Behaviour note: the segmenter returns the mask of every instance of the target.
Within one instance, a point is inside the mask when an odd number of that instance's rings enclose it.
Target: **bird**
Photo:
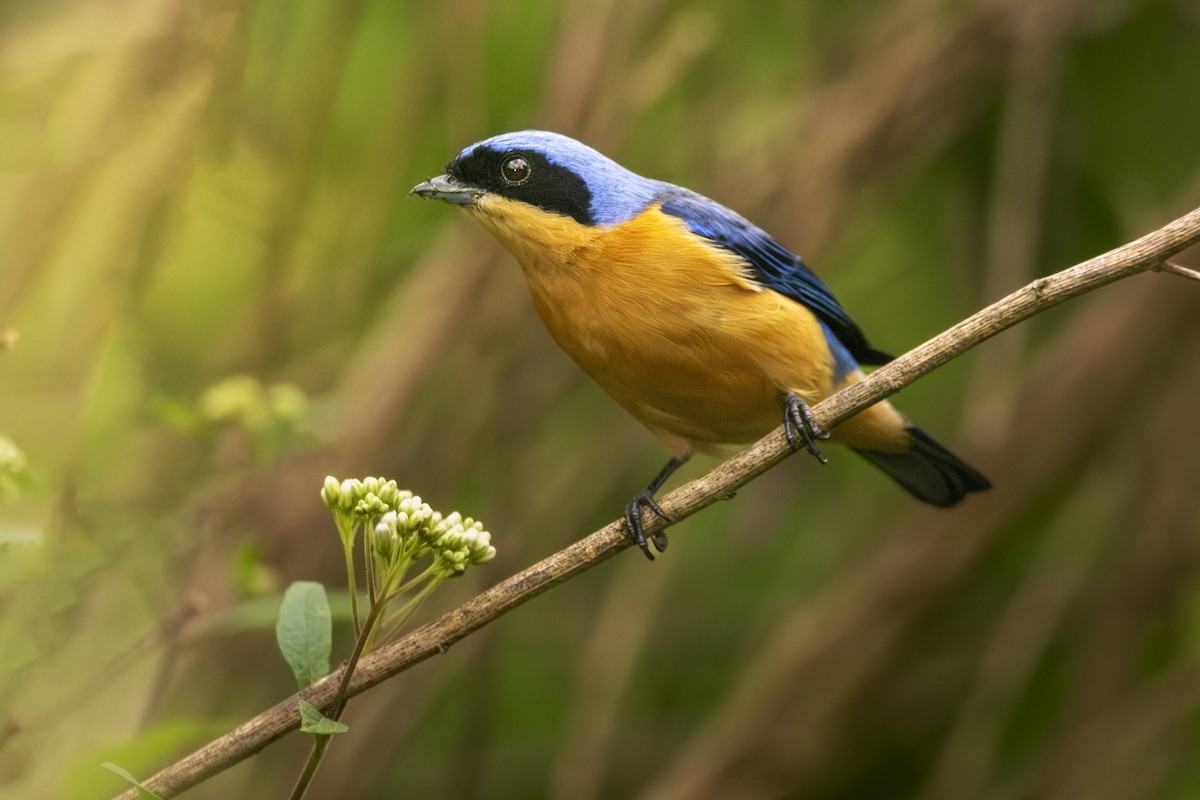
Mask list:
[[[802,259],[740,214],[701,194],[664,181],[642,177],[574,138],[548,131],[525,130],[495,135],[464,148],[440,174],[413,187],[411,194],[464,208],[513,255],[523,271],[536,311],[559,346],[616,401],[671,449],[672,457],[652,481],[628,502],[623,517],[629,537],[651,561],[668,546],[662,530],[645,536],[647,514],[670,521],[655,497],[668,478],[694,454],[755,441],[782,424],[789,444],[826,462],[818,442],[828,439],[850,446],[919,500],[941,508],[956,505],[969,493],[989,489],[990,481],[883,400],[827,431],[819,430],[809,406],[865,376],[862,366],[884,365],[891,358],[870,345],[860,327]]]

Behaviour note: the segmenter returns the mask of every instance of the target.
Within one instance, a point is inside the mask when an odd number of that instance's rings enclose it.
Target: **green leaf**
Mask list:
[[[332,630],[331,614],[324,588],[320,583],[301,581],[290,585],[284,595],[280,608],[276,631],[277,639],[281,652],[291,667],[301,690],[329,672]]]
[[[298,700],[301,719],[301,731],[321,735],[329,735],[343,733],[349,730],[346,724],[326,717],[315,705],[303,699]]]
[[[148,789],[126,770],[119,766],[111,762],[104,762],[101,766],[116,774],[127,781],[137,789],[137,793],[140,800],[163,800],[159,795]]]

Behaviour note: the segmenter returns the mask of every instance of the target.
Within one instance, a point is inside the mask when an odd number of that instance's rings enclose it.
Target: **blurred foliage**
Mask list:
[[[556,350],[536,319],[512,259],[465,218],[405,194],[468,143],[505,130],[540,126],[580,137],[640,172],[700,189],[750,216],[809,259],[881,348],[901,352],[1024,282],[1120,244],[1196,206],[1200,193],[1200,12],[1191,0],[950,0],[735,2],[259,0],[246,3],[169,0],[9,0],[0,16],[0,433],[22,455],[20,491],[5,491],[0,516],[0,797],[97,798],[123,788],[100,764],[114,760],[140,778],[293,690],[270,633],[278,587],[301,578],[342,586],[341,558],[318,494],[324,474],[390,474],[431,500],[489,520],[501,557],[441,591],[430,615],[612,519],[667,455]],[[997,488],[949,513],[920,507],[850,454],[834,453],[827,469],[799,457],[674,530],[670,554],[650,565],[635,551],[571,582],[355,702],[310,796],[506,798],[1193,798],[1200,783],[1200,442],[1200,287],[1154,272],[1086,296],[999,337],[904,391],[898,404],[991,476]],[[292,737],[187,794],[198,798],[280,796],[290,787],[307,743]],[[243,387],[233,416],[212,418],[213,387]]]

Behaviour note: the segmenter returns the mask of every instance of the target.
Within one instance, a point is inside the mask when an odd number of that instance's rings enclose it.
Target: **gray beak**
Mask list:
[[[461,183],[448,175],[439,175],[419,184],[412,189],[410,193],[428,199],[434,199],[457,205],[470,205],[475,203],[480,196],[484,194],[485,190]]]

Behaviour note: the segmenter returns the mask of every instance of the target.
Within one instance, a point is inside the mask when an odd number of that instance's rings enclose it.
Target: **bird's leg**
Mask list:
[[[817,444],[817,440],[825,440],[829,438],[829,433],[820,430],[808,405],[794,392],[787,392],[784,396],[784,425],[786,438],[790,446],[795,450],[803,446],[822,464],[828,463]]]
[[[636,494],[626,507],[624,517],[629,536],[642,550],[649,560],[654,560],[654,556],[648,545],[642,522],[643,508],[647,508],[665,521],[670,522],[669,518],[655,499],[654,495],[674,472],[690,458],[690,454],[673,456],[656,477],[642,490]],[[661,553],[667,548],[668,541],[664,532],[658,530],[651,538],[655,548]]]

